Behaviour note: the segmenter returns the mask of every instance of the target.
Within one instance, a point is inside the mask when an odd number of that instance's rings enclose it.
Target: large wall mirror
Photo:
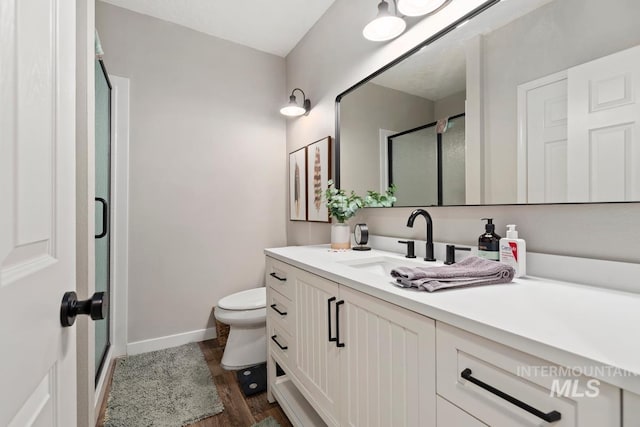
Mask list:
[[[393,182],[397,187],[397,206],[464,205],[535,203],[640,202],[640,0],[493,0],[337,97],[336,152],[340,187],[363,194],[368,190],[384,190]]]

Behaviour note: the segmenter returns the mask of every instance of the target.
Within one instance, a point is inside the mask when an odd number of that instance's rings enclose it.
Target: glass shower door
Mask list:
[[[95,60],[95,234],[95,292],[106,292],[108,297],[110,294],[110,241],[111,172],[110,150],[111,142],[111,87],[106,70],[102,60]],[[97,382],[104,364],[105,358],[110,345],[110,333],[111,313],[109,312],[104,319],[95,322],[95,377]]]
[[[403,206],[425,206],[438,205],[438,138],[435,123],[392,135],[388,137],[388,157],[389,167],[388,171],[389,183],[397,186],[396,195],[399,204]]]

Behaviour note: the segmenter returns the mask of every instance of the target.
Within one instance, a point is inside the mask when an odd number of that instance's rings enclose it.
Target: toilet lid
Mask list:
[[[264,287],[257,288],[243,291],[229,295],[219,300],[218,307],[229,310],[249,310],[262,308],[266,306],[266,288]]]

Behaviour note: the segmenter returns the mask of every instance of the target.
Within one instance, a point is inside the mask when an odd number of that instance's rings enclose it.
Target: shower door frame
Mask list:
[[[103,230],[107,231],[106,235],[107,241],[107,285],[106,294],[111,298],[112,290],[111,258],[112,244],[111,240],[112,236],[112,216],[111,209],[113,193],[112,188],[113,181],[112,170],[113,128],[112,130],[113,119],[112,115],[113,101],[113,88],[105,65],[102,59],[98,59],[99,63],[109,91],[108,102],[108,142],[107,169],[109,177],[108,180],[108,201],[106,211],[106,227],[103,221]],[[98,366],[95,370],[94,385],[97,389],[101,376],[102,372],[105,367],[109,352],[112,346],[111,339],[113,316],[112,304],[109,304],[109,312],[107,318],[106,345],[100,358],[100,362]],[[96,345],[94,335],[94,346]],[[102,220],[105,221],[104,215]]]

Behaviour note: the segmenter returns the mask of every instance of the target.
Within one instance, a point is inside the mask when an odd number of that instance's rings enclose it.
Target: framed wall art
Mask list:
[[[307,175],[306,160],[306,146],[289,154],[289,178],[290,220],[295,221],[307,221],[307,188],[306,179]]]
[[[323,199],[325,190],[327,189],[328,182],[331,177],[331,166],[330,162],[331,156],[331,136],[327,137],[312,143],[306,147],[307,166],[307,198],[308,202],[307,209],[307,217],[308,221],[321,222],[329,222],[329,213]]]

